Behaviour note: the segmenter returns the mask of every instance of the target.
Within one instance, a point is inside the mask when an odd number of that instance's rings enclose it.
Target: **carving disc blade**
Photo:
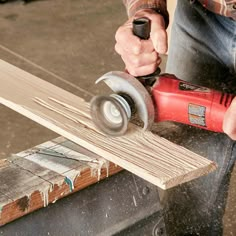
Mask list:
[[[127,131],[129,119],[125,110],[121,103],[116,99],[114,97],[108,96],[96,96],[92,99],[91,104],[91,113],[92,119],[95,125],[104,133],[108,135],[115,136],[121,136]]]

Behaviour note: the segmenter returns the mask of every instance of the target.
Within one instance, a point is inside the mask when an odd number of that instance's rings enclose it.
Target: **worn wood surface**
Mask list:
[[[87,149],[124,168],[164,189],[172,187],[206,174],[215,169],[216,167],[214,163],[184,148],[174,144],[150,132],[144,132],[137,126],[130,124],[129,131],[125,136],[119,137],[108,137],[99,132],[91,121],[89,106],[84,100],[64,90],[42,80],[22,70],[3,61],[0,61],[0,102],[10,108],[69,139]]]
[[[19,153],[0,163],[0,225],[3,225],[22,216],[47,205],[74,192],[84,188],[122,170],[123,169],[76,144],[61,137],[47,142],[28,150]]]

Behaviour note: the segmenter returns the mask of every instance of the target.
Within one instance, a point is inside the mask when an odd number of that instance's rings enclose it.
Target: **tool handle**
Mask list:
[[[149,19],[145,17],[141,17],[143,18],[134,19],[133,22],[133,34],[141,39],[146,40],[148,40],[150,36],[151,27],[151,23],[150,19]],[[159,75],[161,71],[159,67],[158,67],[155,72],[149,75],[142,76],[136,77],[139,79],[144,79],[146,84],[147,85],[152,85],[155,81],[155,77]]]
[[[133,34],[140,38],[141,39],[145,40],[149,39],[150,35],[151,23],[149,19],[144,17],[142,18],[140,18],[133,20]]]

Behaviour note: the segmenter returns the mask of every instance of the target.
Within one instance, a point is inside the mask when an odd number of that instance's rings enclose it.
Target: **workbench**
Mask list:
[[[0,224],[5,225],[0,228],[1,235],[69,235],[137,235],[137,231],[141,235],[151,235],[154,231],[156,236],[164,232],[164,223],[162,218],[157,187],[111,163],[66,139],[61,137],[55,139],[19,153],[1,161],[0,173],[1,179],[0,189],[1,195],[0,201],[1,207],[1,213]],[[59,201],[57,200],[66,196],[69,196]],[[119,174],[111,176],[119,172]]]

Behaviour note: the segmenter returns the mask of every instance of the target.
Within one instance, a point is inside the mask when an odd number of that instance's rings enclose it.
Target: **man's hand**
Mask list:
[[[153,73],[157,68],[161,62],[160,54],[166,53],[167,49],[167,35],[165,27],[165,22],[163,16],[150,9],[141,10],[136,13],[134,17],[130,18],[127,22],[118,29],[115,36],[116,40],[115,50],[121,57],[124,62],[129,73],[134,76],[138,76],[147,75]],[[132,23],[134,19],[140,18],[141,17],[145,17],[151,20],[151,27],[150,38],[147,40],[142,40],[133,34],[132,27]]]
[[[234,140],[236,140],[236,97],[235,97],[232,102],[230,106],[226,112],[223,123],[223,129],[226,134],[231,138]]]

